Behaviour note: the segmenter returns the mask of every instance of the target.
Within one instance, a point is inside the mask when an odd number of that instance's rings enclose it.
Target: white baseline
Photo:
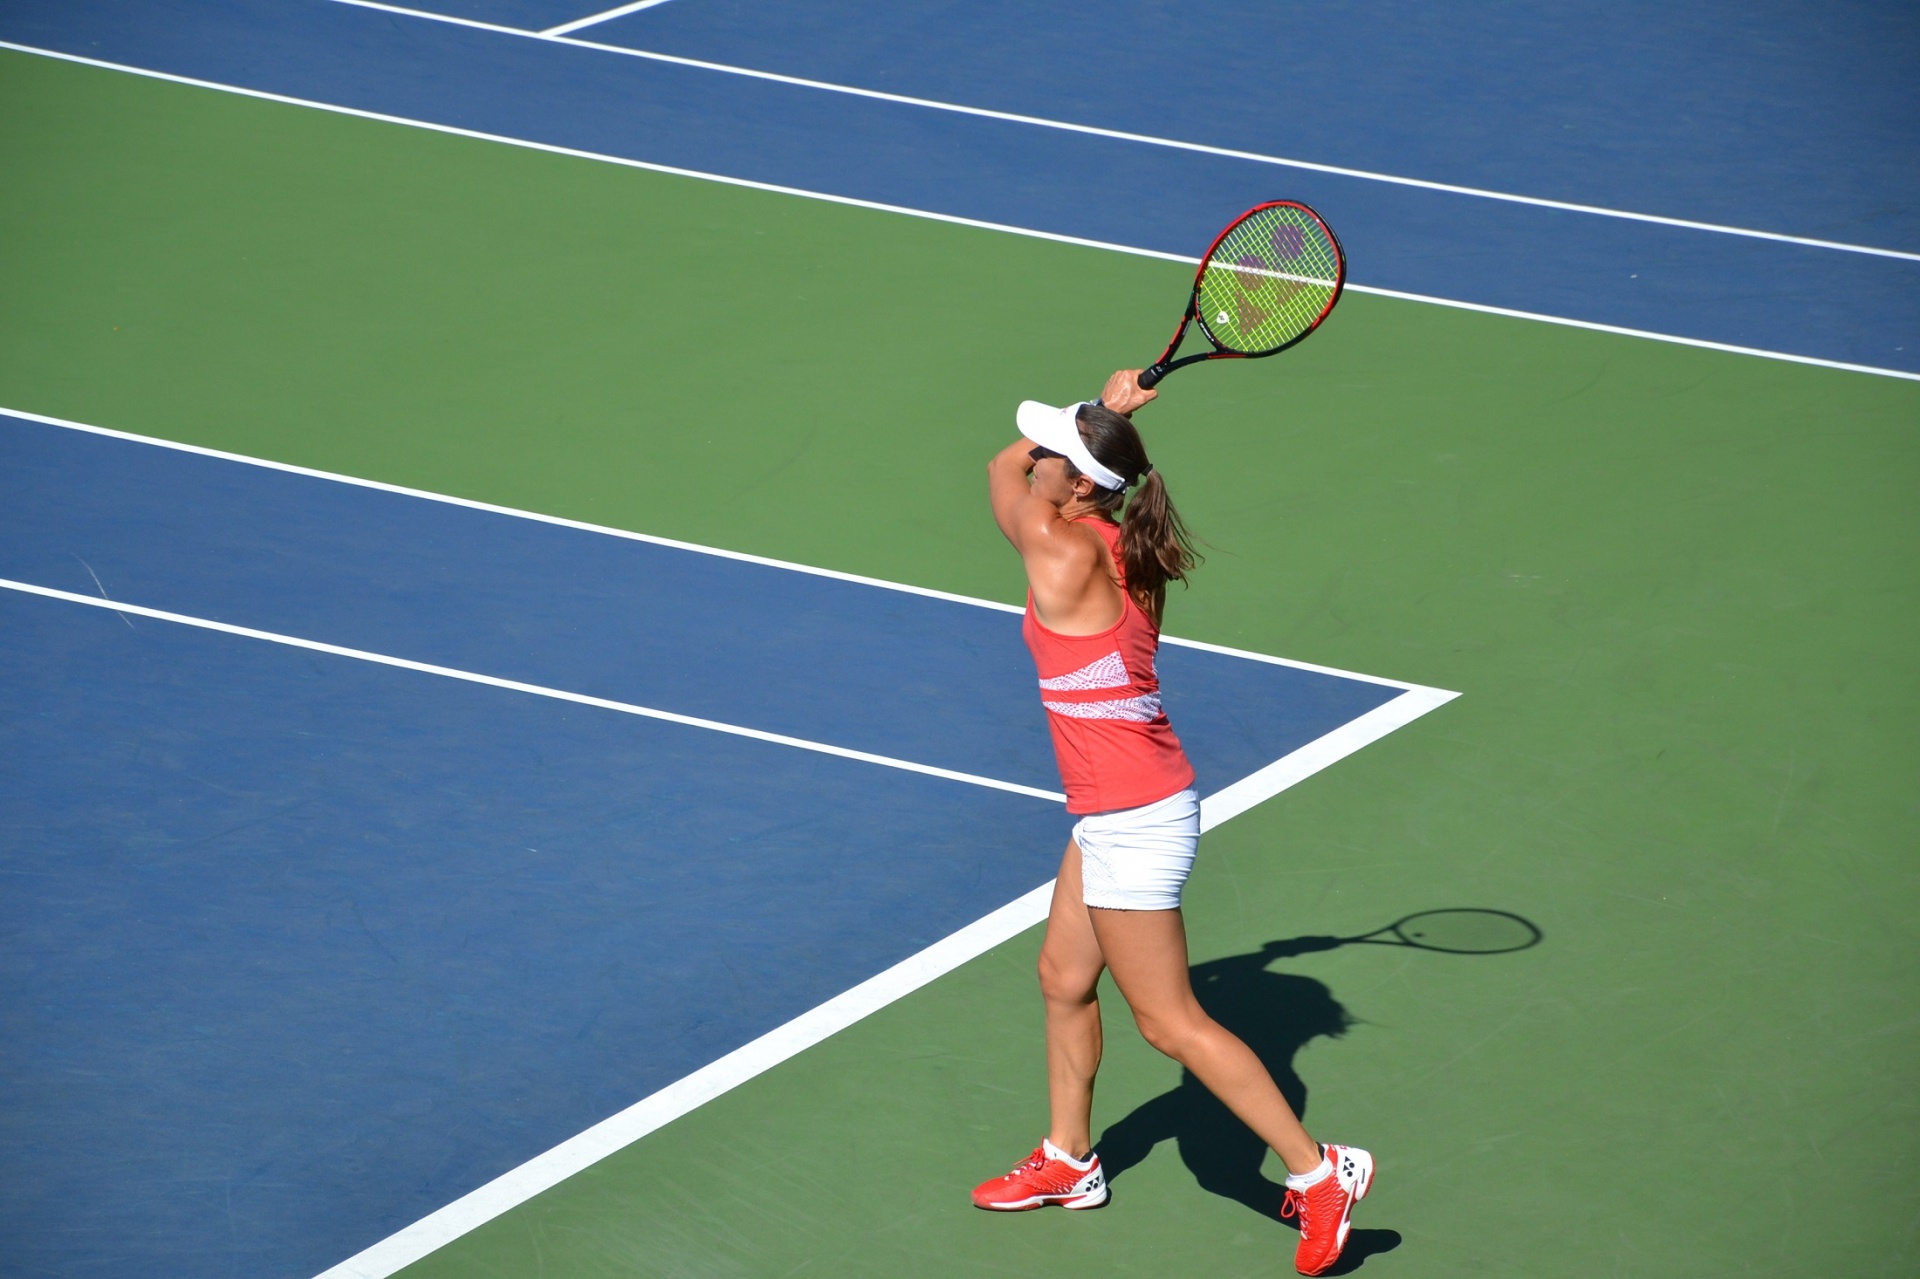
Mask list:
[[[1,40],[2,49],[194,87],[449,135],[733,186],[1125,254],[1194,265],[1199,258],[1172,253],[758,181],[528,140],[194,78]],[[1798,364],[1920,382],[1920,373],[1737,345],[1350,283],[1345,287],[1356,292]]]

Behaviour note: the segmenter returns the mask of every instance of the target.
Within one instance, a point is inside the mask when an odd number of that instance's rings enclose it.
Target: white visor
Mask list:
[[[1081,472],[1101,488],[1124,491],[1130,483],[1095,460],[1081,437],[1077,424],[1077,414],[1084,402],[1056,408],[1030,400],[1021,402],[1016,415],[1017,426],[1023,436],[1035,444],[1066,457]]]

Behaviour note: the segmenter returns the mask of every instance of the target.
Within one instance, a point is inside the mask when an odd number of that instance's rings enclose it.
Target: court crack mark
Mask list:
[[[1779,792],[1772,824],[1772,831],[1775,835],[1779,834],[1785,810],[1795,779],[1797,756],[1795,748],[1790,745],[1786,778]]]
[[[398,968],[402,966],[401,960],[381,939],[370,926],[364,916],[357,898],[350,896],[346,899],[356,921],[367,937],[384,956]]]
[[[104,587],[98,575],[86,561],[76,554],[69,552],[84,567],[94,582],[102,599],[111,602],[111,597]],[[116,615],[127,625],[130,630],[136,630],[133,623],[124,613],[114,610]]]
[[[173,850],[176,854],[194,851],[235,834],[279,819],[300,809],[312,806],[315,801],[311,796],[298,800],[211,834],[203,836]],[[225,789],[196,777],[192,779],[216,790]]]

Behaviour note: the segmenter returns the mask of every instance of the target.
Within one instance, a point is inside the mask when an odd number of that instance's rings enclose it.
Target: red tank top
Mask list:
[[[1072,636],[1052,632],[1037,619],[1029,590],[1022,634],[1033,655],[1069,812],[1079,815],[1136,807],[1166,798],[1192,785],[1195,774],[1161,706],[1155,661],[1159,637],[1158,628],[1126,593],[1117,524],[1090,518],[1075,522],[1091,525],[1106,542],[1122,580],[1123,614],[1113,626],[1096,634]]]

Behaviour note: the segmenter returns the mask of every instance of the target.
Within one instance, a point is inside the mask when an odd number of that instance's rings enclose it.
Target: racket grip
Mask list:
[[[1163,361],[1155,364],[1141,372],[1137,379],[1139,386],[1143,389],[1152,389],[1170,370],[1168,365]]]

